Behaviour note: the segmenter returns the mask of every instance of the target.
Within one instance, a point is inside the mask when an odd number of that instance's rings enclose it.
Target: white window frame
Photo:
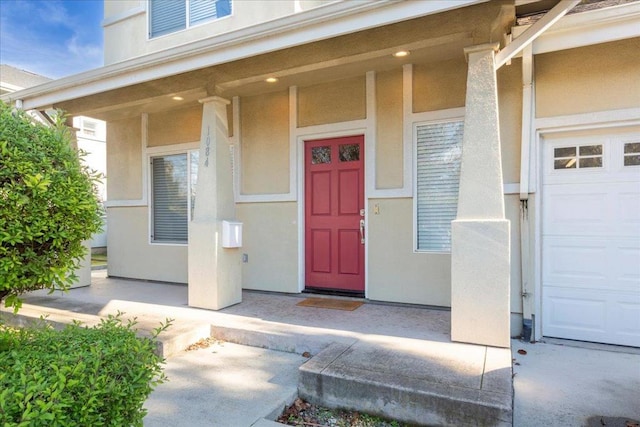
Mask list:
[[[148,201],[148,220],[149,226],[148,230],[149,244],[161,246],[188,246],[188,233],[187,236],[187,241],[155,241],[153,237],[154,231],[154,205],[153,192],[154,188],[153,173],[153,169],[151,163],[152,158],[162,157],[183,154],[187,156],[187,174],[188,178],[187,187],[187,218],[187,228],[192,219],[192,204],[190,195],[192,190],[191,169],[193,159],[192,154],[199,153],[199,148],[185,148],[169,150],[162,150],[163,147],[154,147],[155,149],[148,149],[147,154],[148,178]],[[179,144],[183,146],[186,144]],[[187,144],[191,146],[194,144]]]
[[[146,4],[147,16],[147,40],[153,40],[172,35],[215,21],[228,18],[234,15],[234,0],[229,0],[231,10],[229,14],[222,17],[216,17],[204,20],[194,24],[190,24],[190,19],[191,9],[189,6],[190,0],[183,0],[186,8],[185,19],[185,27],[181,29],[155,36],[152,36],[152,31],[151,2],[154,0],[147,0]]]
[[[464,122],[464,109],[453,109],[451,110],[444,110],[439,112],[435,112],[432,119],[428,119],[429,116],[423,116],[421,121],[414,121],[412,124],[412,130],[413,148],[412,152],[413,158],[413,174],[414,178],[413,187],[413,228],[413,249],[414,253],[427,254],[450,254],[451,251],[441,250],[419,249],[418,246],[418,172],[418,150],[417,131],[420,126],[431,125],[443,123]]]
[[[97,138],[98,134],[98,121],[94,120],[88,118],[82,117],[80,121],[81,123],[81,134],[90,138]],[[92,128],[86,125],[90,124],[94,127]],[[94,133],[87,132],[87,128],[88,129]]]

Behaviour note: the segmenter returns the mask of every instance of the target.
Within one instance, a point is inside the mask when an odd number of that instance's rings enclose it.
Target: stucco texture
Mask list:
[[[181,283],[187,283],[187,245],[149,244],[149,210],[147,206],[139,207],[129,207],[107,208],[108,227],[109,257],[108,273],[110,276]]]
[[[368,222],[368,298],[376,300],[442,306],[450,306],[451,290],[450,286],[451,258],[449,254],[429,253],[416,253],[413,249],[413,198],[400,198],[398,199],[369,199],[368,208],[369,215]],[[373,213],[378,205],[378,214]]]
[[[298,88],[298,127],[302,127],[362,119],[366,118],[366,96],[365,79],[364,75],[353,78],[345,79],[304,87]]]
[[[403,73],[402,68],[376,74],[376,162],[376,188],[383,189],[402,188],[403,184]]]
[[[194,142],[200,140],[200,136],[202,119],[202,106],[198,105],[195,106],[151,114],[148,117],[148,147],[152,147]]]
[[[139,116],[131,118],[107,123],[107,156],[108,196],[109,200],[138,200],[142,198],[142,149],[141,120]]]
[[[284,202],[282,203],[246,203],[238,204],[236,209],[237,217],[243,224],[243,245],[240,251],[248,255],[248,262],[242,264],[242,287],[248,289],[295,293],[299,292],[298,287],[298,243],[297,202]]]
[[[242,169],[241,182],[241,194],[270,194],[287,193],[289,189],[289,102],[288,91],[282,91],[269,94],[240,98],[241,154]]]
[[[535,56],[537,117],[549,117],[609,110],[640,107],[640,54],[640,37],[620,41],[544,54]]]

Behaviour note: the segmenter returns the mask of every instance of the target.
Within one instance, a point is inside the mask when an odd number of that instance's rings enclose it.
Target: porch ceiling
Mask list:
[[[236,96],[247,96],[283,90],[291,86],[305,86],[364,74],[368,71],[382,71],[400,67],[406,63],[424,63],[441,61],[463,56],[464,47],[500,37],[512,24],[515,17],[515,9],[504,2],[487,3],[414,19],[268,53],[133,85],[63,102],[54,106],[74,115],[84,115],[106,120],[112,120],[192,105],[205,96],[217,95],[229,98]],[[406,58],[396,58],[391,55],[398,50],[408,50],[412,53]],[[263,80],[272,76],[279,78],[277,83],[268,84]],[[176,95],[184,99],[179,101],[173,100]]]

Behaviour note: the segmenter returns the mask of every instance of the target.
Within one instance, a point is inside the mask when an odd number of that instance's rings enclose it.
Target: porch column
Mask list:
[[[70,286],[71,289],[76,288],[83,287],[91,285],[91,236],[89,239],[82,242],[82,244],[85,249],[85,255],[80,261],[78,269],[74,271],[76,278]],[[78,147],[77,133],[78,129],[73,126],[73,117],[68,117],[65,124],[69,129],[69,133],[70,143],[73,149],[77,151]]]
[[[457,218],[452,223],[452,294],[451,335],[453,341],[502,347],[510,347],[510,223],[505,218],[500,143],[497,88],[494,55],[498,46],[494,44],[485,44],[464,49],[468,59],[468,72],[462,157]]]
[[[188,306],[217,310],[241,302],[241,262],[239,249],[222,248],[222,220],[233,220],[235,216],[235,205],[233,191],[232,161],[229,143],[226,107],[229,101],[219,97],[210,97],[200,101],[203,105],[201,139],[200,144],[195,206],[192,218],[189,224],[188,263]]]

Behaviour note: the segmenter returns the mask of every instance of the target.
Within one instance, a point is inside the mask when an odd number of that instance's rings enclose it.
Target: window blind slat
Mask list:
[[[217,18],[216,1],[214,0],[190,0],[189,5],[189,21],[191,25],[211,19]]]
[[[187,154],[182,154],[152,158],[153,212],[153,241],[158,242],[187,242],[188,236],[187,165]]]
[[[457,212],[461,151],[462,147],[463,121],[454,122],[427,124],[418,126],[416,134],[417,188],[416,206],[417,218],[417,249],[431,251],[451,251],[451,221],[455,219]]]
[[[177,31],[186,28],[186,9],[184,1],[168,0],[154,0],[150,2],[150,37],[155,37]]]

